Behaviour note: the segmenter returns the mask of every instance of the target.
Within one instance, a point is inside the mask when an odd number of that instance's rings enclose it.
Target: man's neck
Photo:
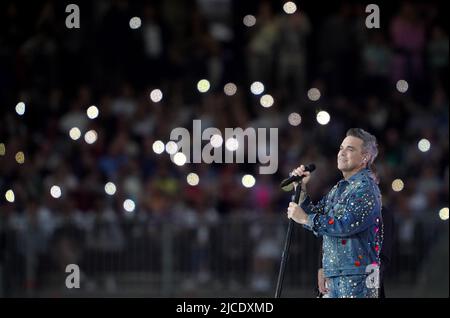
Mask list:
[[[343,176],[346,181],[351,177],[359,172],[365,168],[364,166],[362,167],[361,167],[351,171],[346,171],[342,172]]]

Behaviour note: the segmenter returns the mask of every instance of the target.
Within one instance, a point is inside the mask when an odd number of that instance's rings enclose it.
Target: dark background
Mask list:
[[[76,1],[81,11],[81,29],[65,28],[67,1],[2,1],[0,7],[0,141],[7,151],[0,155],[0,224],[1,296],[131,296],[272,296],[274,289],[286,223],[285,211],[291,195],[279,191],[278,184],[299,163],[315,162],[317,167],[310,191],[316,201],[340,178],[335,155],[348,127],[362,127],[377,136],[380,153],[376,162],[384,203],[394,214],[392,262],[387,275],[387,295],[409,297],[448,296],[448,222],[440,219],[438,212],[448,204],[448,34],[443,3],[435,1],[412,2],[388,1],[380,3],[381,29],[366,29],[365,1],[297,1],[297,13],[288,16],[282,9],[283,1],[172,1]],[[169,141],[170,131],[176,127],[192,128],[192,119],[201,119],[203,127],[277,127],[279,133],[278,172],[273,175],[258,175],[258,164],[187,164],[182,167],[174,165],[167,154],[156,155],[151,148],[155,140]],[[296,228],[286,280],[286,294],[292,297],[315,297],[318,242],[311,234]],[[66,264],[78,263],[82,271],[81,290],[67,290],[64,286]],[[257,79],[276,100],[272,108],[263,108],[248,87]],[[68,130],[76,125],[83,133],[94,128],[99,138],[93,145],[69,139]],[[322,126],[316,122],[316,113],[325,109],[331,116],[330,124]],[[254,188],[242,187],[241,177],[250,173],[257,179]],[[198,93],[197,82],[206,77],[212,85],[207,94]],[[194,171],[201,177],[198,187],[186,184],[186,174]],[[239,92],[233,96],[224,95],[223,86],[230,81],[236,84]],[[161,102],[153,103],[148,94],[157,87],[165,94]],[[96,104],[100,112],[98,119],[87,119],[86,108]],[[303,117],[300,126],[289,125],[287,118],[292,111]],[[314,86],[322,92],[319,101],[308,100],[307,91]],[[432,143],[429,152],[421,152],[416,145],[424,137]],[[104,185],[111,180],[118,188],[114,196],[105,195]],[[137,204],[134,212],[124,212],[123,201],[130,198]],[[143,26],[134,30],[128,26],[132,16],[141,17]],[[256,26],[246,27],[241,20],[248,14],[256,16]],[[396,89],[397,80],[406,80],[410,88],[403,94]],[[16,115],[14,108],[20,100],[27,105],[24,116]],[[57,199],[50,196],[51,185],[61,186],[62,196]],[[392,190],[392,181],[399,178],[405,183],[402,192]],[[26,161],[21,165],[14,159],[17,152],[24,151]],[[6,190],[14,190],[15,202],[5,201]]]

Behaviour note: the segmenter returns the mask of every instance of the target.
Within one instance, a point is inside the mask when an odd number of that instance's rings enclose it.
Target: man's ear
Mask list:
[[[367,163],[369,158],[369,157],[366,152],[364,156],[363,154],[363,162]]]
[[[366,165],[368,162],[368,158],[369,157],[365,156],[363,158],[363,163]]]

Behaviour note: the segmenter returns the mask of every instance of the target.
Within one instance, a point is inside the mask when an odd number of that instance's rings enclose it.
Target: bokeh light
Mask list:
[[[236,151],[238,149],[239,145],[238,140],[235,138],[230,138],[226,140],[225,146],[227,150],[232,151]]]
[[[88,144],[92,144],[96,142],[98,135],[97,137],[97,132],[94,130],[88,130],[90,131],[86,132],[84,138],[86,143]]]
[[[421,139],[418,143],[418,149],[422,152],[426,152],[430,150],[431,144],[429,140],[425,139]]]
[[[216,134],[211,137],[210,142],[212,146],[212,147],[217,148],[221,147],[223,143],[223,139],[221,135]]]
[[[199,92],[204,93],[206,93],[210,88],[210,83],[209,81],[205,79],[201,79],[197,84],[197,88]]]
[[[290,114],[289,113],[288,120],[289,124],[291,124],[293,126],[298,126],[301,122],[301,118],[300,114],[294,112]]]
[[[170,141],[166,144],[165,148],[166,152],[171,155],[175,154],[178,150],[178,146],[174,141]]]
[[[404,182],[400,179],[395,179],[392,183],[392,187],[393,191],[398,192],[402,191],[404,187]]]
[[[116,192],[116,185],[112,182],[107,182],[104,188],[106,193],[111,196],[115,194]]]
[[[252,83],[250,87],[251,92],[255,95],[259,95],[263,93],[264,91],[264,86],[261,82],[257,81],[256,81]]]
[[[5,198],[8,202],[13,203],[15,200],[15,195],[13,191],[14,190],[8,189],[10,190],[7,190],[5,194]]]
[[[163,97],[163,94],[161,90],[159,89],[153,89],[150,94],[150,99],[153,101],[151,102],[157,103],[161,101]]]
[[[53,185],[50,190],[50,193],[52,197],[58,199],[56,198],[60,198],[62,194],[61,189],[59,186],[55,185]]]
[[[0,143],[0,156],[4,156],[6,153],[6,148],[4,143]]]
[[[254,177],[252,175],[248,174],[247,174],[242,177],[242,185],[247,188],[250,188],[254,186],[256,181]]]
[[[236,94],[237,90],[237,86],[233,83],[227,83],[224,87],[224,93],[228,96],[232,96]]]
[[[174,155],[173,160],[174,163],[179,166],[183,166],[186,163],[187,159],[185,154],[181,152],[179,152]]]
[[[402,93],[405,93],[408,89],[409,86],[407,81],[403,80],[399,80],[398,82],[397,80],[396,86],[397,90]]]
[[[256,20],[255,16],[251,15],[247,15],[245,16],[244,16],[243,20],[243,24],[248,27],[251,27],[255,25],[256,24]]]
[[[318,123],[322,125],[324,125],[328,124],[330,120],[330,116],[328,112],[324,111],[321,111],[317,113],[317,117],[316,118]]]
[[[307,94],[308,98],[312,101],[316,101],[320,99],[321,95],[320,90],[316,88],[312,88],[308,90]]]
[[[449,208],[447,207],[442,208],[439,212],[439,215],[440,219],[444,221],[449,219]]]
[[[79,128],[78,127],[74,127],[70,129],[69,134],[70,138],[73,140],[78,140],[81,136],[81,132]]]
[[[86,110],[88,118],[93,119],[97,118],[99,114],[99,110],[98,109],[95,105],[92,105]]]
[[[21,116],[25,113],[26,107],[24,102],[20,102],[16,105],[15,109],[17,114]]]
[[[136,29],[140,28],[141,24],[141,19],[138,17],[132,17],[129,22],[129,25],[131,29]]]
[[[24,152],[20,151],[16,153],[15,158],[16,162],[20,164],[23,164],[25,161],[25,157]]]
[[[269,94],[265,94],[267,95],[263,95],[260,99],[260,105],[266,108],[273,106],[274,102],[274,101],[273,97]]]
[[[164,152],[165,148],[165,147],[164,143],[160,140],[156,140],[153,144],[152,147],[153,151],[157,154],[160,154]]]
[[[289,1],[285,3],[284,2],[283,8],[284,12],[288,14],[292,14],[296,12],[297,8],[296,4],[294,2],[290,1]]]
[[[136,206],[134,201],[130,199],[126,199],[123,204],[123,209],[124,207],[125,211],[129,212],[133,212],[134,211]]]
[[[195,173],[189,173],[187,176],[187,183],[192,186],[197,186],[199,183],[199,176]]]

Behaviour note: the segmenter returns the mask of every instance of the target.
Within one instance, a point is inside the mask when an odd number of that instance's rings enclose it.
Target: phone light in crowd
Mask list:
[[[217,148],[221,147],[223,143],[223,139],[221,135],[216,134],[211,137],[210,142],[213,148]]]
[[[255,16],[251,15],[246,15],[243,19],[243,24],[248,27],[251,27],[255,25],[256,24],[256,20]]]
[[[171,155],[175,154],[178,150],[178,146],[174,141],[170,141],[166,144],[165,148],[166,152]]]
[[[16,153],[15,158],[16,162],[20,164],[23,164],[25,160],[24,152],[20,151]]]
[[[186,163],[187,159],[184,153],[180,152],[179,152],[174,155],[173,160],[174,163],[179,166],[183,166]]]
[[[24,102],[20,102],[16,105],[15,109],[16,113],[21,116],[24,115],[26,107]]]
[[[296,4],[294,3],[295,2],[289,1],[285,3],[284,2],[283,9],[287,14],[292,14],[296,12],[297,8]]]
[[[199,183],[199,176],[195,173],[189,173],[187,176],[187,183],[192,186],[197,186]]]
[[[408,89],[409,86],[407,81],[403,80],[399,80],[398,82],[397,80],[396,86],[397,90],[402,93],[405,93]]]
[[[318,123],[322,125],[324,125],[328,124],[330,120],[330,116],[328,112],[324,111],[321,111],[317,113],[317,117],[316,118]]]
[[[290,125],[294,126],[298,126],[301,122],[301,117],[299,113],[293,112],[288,117],[288,121]]]
[[[256,81],[252,83],[250,87],[251,92],[255,95],[259,95],[263,93],[264,91],[264,86],[261,82],[257,81]]]
[[[157,154],[160,154],[164,152],[165,147],[164,143],[160,140],[156,140],[153,144],[152,147],[153,151]]]
[[[94,105],[93,105],[89,107],[86,112],[87,112],[87,115],[89,119],[94,119],[98,117],[99,113],[99,112],[98,108]]]
[[[89,130],[89,131],[85,133],[84,138],[86,143],[88,144],[92,144],[96,142],[98,136],[95,130]]]
[[[209,81],[205,79],[201,79],[197,84],[197,88],[199,92],[204,93],[206,93],[210,88],[210,83]]]
[[[123,204],[123,206],[125,210],[125,211],[129,212],[133,212],[134,211],[136,206],[134,201],[130,199],[126,199]]]
[[[107,182],[104,188],[106,193],[111,196],[115,194],[116,192],[116,188],[115,184],[111,182]]]
[[[272,96],[268,94],[265,94],[267,95],[263,95],[260,99],[260,102],[261,106],[266,107],[264,108],[268,108],[270,107],[274,104],[274,100]]]
[[[447,207],[442,208],[439,212],[439,217],[444,221],[449,219],[449,208]]]
[[[129,22],[129,25],[131,29],[138,29],[141,25],[141,19],[138,17],[132,17]]]
[[[157,103],[161,101],[163,97],[163,94],[161,90],[159,89],[153,89],[150,94],[150,100],[151,98],[152,102]]]
[[[0,143],[0,156],[4,156],[6,152],[6,148],[4,143]]]
[[[70,138],[73,140],[78,140],[81,136],[81,132],[79,128],[78,127],[74,127],[70,129],[69,134]]]
[[[247,188],[250,188],[254,186],[256,181],[254,177],[252,175],[248,174],[247,174],[242,177],[242,185]]]
[[[425,139],[421,139],[418,143],[418,149],[422,152],[426,152],[430,150],[431,145],[429,140]]]
[[[226,149],[232,152],[237,150],[239,146],[238,140],[235,138],[230,138],[226,140],[225,145]]]
[[[224,87],[224,93],[228,96],[232,96],[236,94],[237,90],[237,86],[233,83],[227,83]]]
[[[62,191],[61,193],[61,188],[59,186],[55,185],[53,185],[50,190],[50,193],[53,198],[57,198],[56,199],[61,197]]]
[[[10,189],[6,191],[5,196],[6,200],[11,203],[13,203],[15,200],[15,195],[13,191],[13,190]]]
[[[320,99],[321,95],[320,90],[316,88],[312,88],[308,90],[307,94],[308,98],[312,101],[316,101]]]
[[[395,179],[392,183],[392,187],[393,191],[398,192],[402,191],[404,187],[404,182],[400,179]]]

